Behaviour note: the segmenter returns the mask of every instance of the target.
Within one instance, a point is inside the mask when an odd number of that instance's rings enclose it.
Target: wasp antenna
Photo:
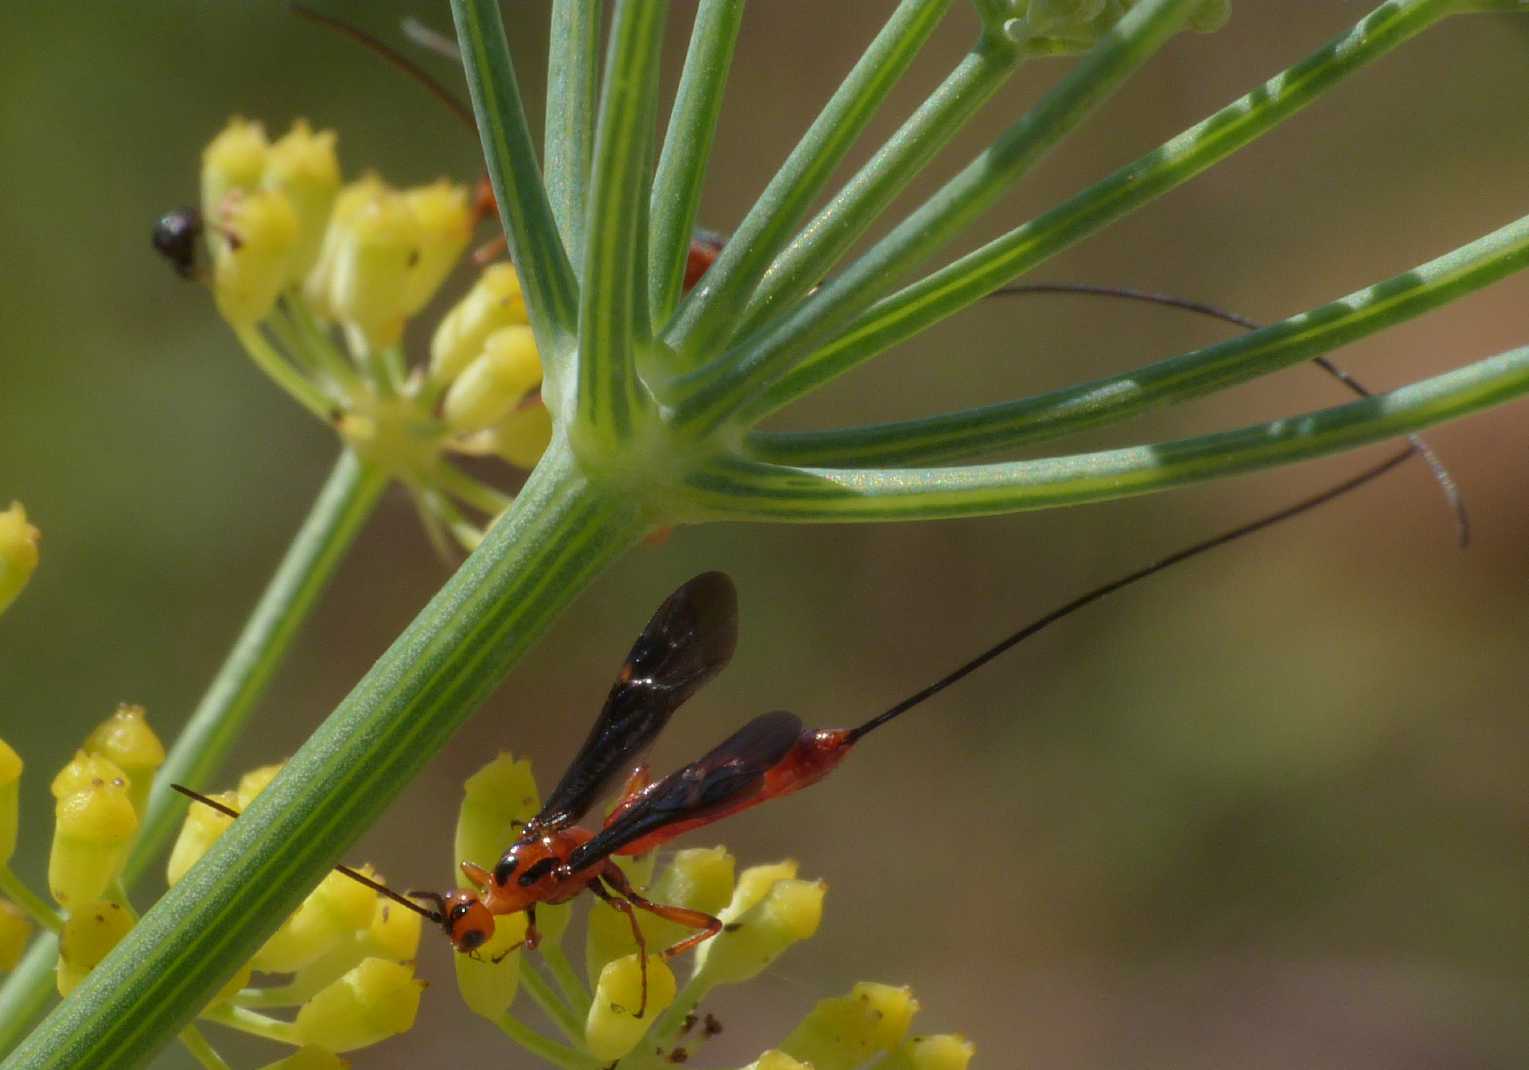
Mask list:
[[[1211,304],[1170,294],[1119,287],[1080,283],[1035,283],[1005,286],[991,292],[988,297],[1017,297],[1039,295],[1067,295],[1110,298],[1154,304],[1216,319],[1252,331],[1265,326],[1247,317]],[[1469,546],[1471,529],[1467,510],[1455,479],[1434,450],[1420,435],[1410,434],[1407,439],[1414,451],[1424,460],[1455,518],[1456,539],[1459,549]],[[1316,356],[1310,361],[1359,397],[1370,397],[1373,393],[1339,366],[1324,356]]]
[[[411,77],[451,111],[459,120],[476,134],[476,124],[471,112],[446,86],[414,61],[371,34],[345,21],[318,11],[294,0],[289,0],[289,8],[294,14],[351,39]]]
[[[847,742],[852,743],[967,676],[1001,654],[1067,616],[1111,594],[1192,558],[1318,508],[1377,479],[1418,454],[1410,447],[1358,474],[1293,504],[1188,546],[1157,561],[1079,595],[1021,628],[938,680],[906,698],[849,732]]]
[[[338,872],[409,909],[434,921],[441,921],[441,914],[427,910],[400,893],[346,865],[338,864],[333,868]],[[171,788],[186,797],[232,818],[237,818],[241,816],[238,810],[181,784],[171,783]]]
[[[410,15],[403,18],[401,22],[401,30],[408,39],[417,45],[455,63],[461,63],[461,53],[454,39],[434,29],[415,16]]]

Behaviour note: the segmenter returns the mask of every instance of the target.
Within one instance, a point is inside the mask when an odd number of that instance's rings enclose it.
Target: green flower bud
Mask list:
[[[510,413],[542,380],[542,369],[534,336],[529,326],[502,327],[488,336],[482,354],[468,364],[448,390],[443,405],[443,414],[446,422],[454,431],[465,432],[488,428]]]
[[[14,969],[25,952],[31,933],[31,922],[26,913],[8,900],[0,899],[0,973],[8,972]]]
[[[305,1044],[315,1045],[334,1052],[344,1052],[371,1045],[408,1030],[414,1023],[424,982],[415,979],[409,966],[375,958],[370,958],[316,995],[299,1009],[294,1025],[297,1037]]]
[[[876,1070],[965,1070],[974,1054],[974,1046],[962,1036],[953,1034],[936,1034],[927,1036],[915,1037],[901,1044],[891,1056],[876,1065]]]
[[[233,819],[218,811],[198,803],[192,803],[188,808],[179,834],[171,852],[167,865],[167,884],[174,886],[232,823]],[[238,810],[240,800],[234,792],[224,792],[210,797]]]
[[[822,999],[781,1045],[781,1050],[819,1070],[852,1070],[879,1053],[892,1051],[904,1037],[918,1006],[909,989],[864,982],[855,985],[849,996]]]
[[[137,814],[143,814],[154,774],[165,760],[165,751],[160,741],[147,723],[146,712],[142,706],[121,704],[110,718],[100,724],[85,741],[86,753],[108,759],[127,775],[129,782],[129,797]]]
[[[24,764],[18,754],[4,741],[0,739],[0,865],[8,864],[14,853],[18,838],[19,818],[19,783]]]
[[[450,382],[473,360],[481,354],[488,335],[503,327],[529,323],[519,279],[512,265],[499,262],[487,267],[472,288],[441,320],[432,339],[428,377],[431,383],[440,386]]]
[[[59,937],[59,955],[56,977],[57,987],[61,996],[67,996],[133,927],[134,922],[129,912],[115,902],[86,900],[81,907],[70,911]]]
[[[795,878],[800,866],[795,859],[786,859],[779,862],[748,867],[739,875],[730,900],[722,912],[734,916],[742,914],[761,900],[777,882]]]
[[[758,1059],[741,1070],[815,1070],[811,1066],[806,1066],[783,1052],[776,1050],[767,1050]]]
[[[342,873],[334,872],[326,877],[250,960],[254,968],[263,972],[286,973],[297,971],[312,963],[359,930],[370,929],[375,903],[375,893]]]
[[[216,221],[227,196],[232,191],[251,192],[260,185],[269,146],[263,125],[236,116],[203,150],[201,181],[203,217],[209,221]]]
[[[73,770],[96,763],[107,767],[105,776],[92,778],[88,786],[60,796],[55,807],[56,825],[49,861],[49,890],[57,902],[65,907],[99,898],[119,873],[138,827],[138,819],[128,795],[128,780],[106,759],[77,757],[54,781],[54,790],[72,786]]]
[[[739,983],[753,978],[791,945],[812,935],[821,921],[822,903],[826,890],[826,883],[785,879],[777,880],[759,900],[745,910],[737,910],[748,874],[746,870],[730,906],[719,915],[724,923],[724,931],[701,945],[697,953],[696,976],[704,976],[714,984]]]
[[[213,291],[219,311],[230,324],[237,328],[253,325],[268,315],[279,295],[290,283],[291,265],[299,234],[298,218],[287,198],[278,191],[258,190],[246,193],[231,191],[216,215],[208,217],[216,223],[208,229],[213,236]]]
[[[417,222],[419,230],[418,256],[412,263],[404,298],[405,317],[416,315],[430,301],[450,273],[471,239],[473,220],[467,189],[442,179],[430,185],[405,191],[403,195]]]
[[[551,441],[553,429],[551,415],[544,403],[538,401],[520,406],[508,413],[491,431],[493,452],[517,468],[529,469],[535,466]]]
[[[292,1055],[259,1068],[259,1070],[345,1070],[351,1065],[348,1061],[325,1049],[317,1046],[305,1046]]]
[[[647,999],[642,1018],[635,1017],[642,1004],[642,967],[634,954],[609,962],[601,972],[586,1021],[585,1040],[587,1049],[601,1063],[611,1063],[622,1058],[636,1047],[656,1019],[673,1001],[677,992],[676,979],[662,956],[654,954],[647,957]]]
[[[263,188],[281,193],[293,209],[298,223],[298,233],[289,263],[288,284],[301,283],[315,263],[341,180],[335,148],[336,133],[330,129],[314,133],[305,119],[297,119],[288,133],[272,144],[266,154],[260,183]]]
[[[528,760],[515,760],[509,753],[502,752],[466,780],[455,833],[453,857],[491,869],[508,845],[507,837],[513,823],[527,821],[540,810],[539,795]]]
[[[496,1021],[512,1004],[518,989],[521,955],[518,951],[505,953],[525,937],[526,916],[521,913],[496,917],[494,935],[474,955],[458,954],[452,955],[459,992],[471,1011],[491,1021]]]
[[[27,522],[25,510],[21,503],[13,501],[8,509],[0,513],[0,614],[12,603],[29,581],[38,564],[39,556],[37,545],[40,537],[39,530]]]

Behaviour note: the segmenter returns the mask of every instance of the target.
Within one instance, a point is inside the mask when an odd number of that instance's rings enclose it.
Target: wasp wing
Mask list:
[[[735,586],[726,574],[714,571],[700,574],[680,587],[662,603],[632,647],[592,729],[534,823],[546,827],[577,821],[604,794],[660,732],[675,709],[728,664],[737,641],[737,602]]]
[[[567,863],[576,872],[660,830],[676,826],[691,829],[743,808],[758,796],[765,783],[765,774],[787,756],[802,736],[802,721],[790,712],[779,710],[759,715],[704,756],[647,787],[628,809],[616,815],[606,827],[572,852]]]

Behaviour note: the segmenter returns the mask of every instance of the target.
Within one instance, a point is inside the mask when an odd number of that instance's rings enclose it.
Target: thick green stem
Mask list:
[[[308,616],[388,484],[385,476],[347,451],[341,455],[307,517],[209,687],[177,737],[154,784],[135,845],[124,872],[124,882],[130,885],[158,858],[175,831],[186,804],[168,785],[177,782],[203,786],[216,773]],[[23,962],[0,989],[0,1053],[14,1047],[53,996],[57,943],[52,938],[35,941]]]
[[[755,422],[926,328],[962,310],[1014,278],[1197,175],[1284,121],[1371,61],[1376,60],[1453,11],[1451,0],[1389,0],[1347,32],[1238,100],[1057,207],[872,306],[834,339],[787,371],[750,406],[747,416]]]
[[[64,916],[15,874],[7,864],[0,864],[0,893],[18,905],[30,916],[34,923],[47,930],[56,933],[63,928]]]
[[[648,283],[651,317],[655,330],[661,330],[673,312],[681,292],[688,251],[714,136],[744,7],[743,0],[702,0],[696,15],[684,69],[674,101],[654,179],[650,211],[652,222]]]
[[[631,438],[644,401],[636,375],[637,347],[649,343],[645,220],[649,193],[649,158],[654,131],[659,63],[666,5],[639,0],[621,0],[614,16],[596,136],[591,191],[585,230],[587,245],[582,275],[583,298],[579,311],[577,434],[593,436],[605,444]]]
[[[451,6],[473,106],[503,227],[525,297],[532,326],[545,361],[563,359],[577,322],[578,285],[542,181],[501,18],[498,0],[452,0]]]
[[[694,503],[707,509],[694,519],[767,520],[786,522],[844,522],[933,519],[998,514],[1108,500],[1172,488],[1323,456],[1414,431],[1529,394],[1529,346],[1388,392],[1342,406],[1226,432],[1157,444],[1038,460],[941,468],[895,469],[841,469],[774,466],[740,461],[715,463],[691,474],[686,481]]]
[[[84,982],[3,1064],[4,1070],[139,1066],[169,1040],[263,942],[364,829],[423,767],[574,597],[643,532],[647,520],[626,494],[592,487],[577,471],[565,441],[555,440],[511,510],[239,820]]]
[[[594,106],[600,26],[601,5],[587,0],[554,0],[548,51],[548,81],[544,133],[544,154],[547,196],[571,265],[583,263],[585,211],[594,135]]]
[[[1146,0],[1127,14],[1062,82],[984,153],[866,253],[764,333],[723,354],[675,384],[676,410],[673,422],[694,434],[709,432],[726,421],[737,425],[743,401],[763,394],[769,385],[866,309],[917,264],[971,223],[1068,133],[1084,121],[1179,29],[1199,0]]]
[[[732,234],[720,257],[682,304],[666,336],[687,367],[712,357],[732,334],[750,293],[846,154],[949,9],[952,0],[903,0]]]
[[[751,434],[747,440],[749,455],[759,460],[800,465],[886,465],[935,464],[1018,447],[1126,419],[1153,406],[1184,401],[1307,360],[1441,306],[1529,266],[1529,220],[1529,215],[1433,260],[1340,299],[1240,337],[1111,376],[1016,400],[920,419],[820,432]]]

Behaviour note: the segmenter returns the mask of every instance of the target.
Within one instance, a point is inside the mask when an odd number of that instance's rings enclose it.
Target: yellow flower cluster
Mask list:
[[[38,530],[28,523],[25,510],[20,502],[12,502],[8,509],[0,512],[0,614],[10,605],[29,581],[38,564],[39,556],[37,545],[40,537]]]
[[[510,263],[491,264],[435,329],[427,361],[411,369],[405,354],[404,327],[430,303],[460,260],[477,220],[465,187],[445,181],[397,190],[372,173],[343,185],[332,131],[315,132],[301,120],[273,143],[261,124],[236,118],[204,149],[201,179],[201,213],[211,257],[210,283],[219,309],[254,362],[281,388],[340,433],[357,452],[400,479],[412,492],[433,538],[453,537],[470,550],[483,531],[466,513],[496,517],[511,499],[450,463],[451,455],[495,456],[519,468],[533,467],[552,437],[552,419],[541,398],[542,365],[517,277]],[[180,272],[195,274],[179,241],[189,225],[180,212],[169,215],[155,238]]]
[[[598,904],[589,908],[585,945],[585,982],[570,970],[560,942],[568,921],[568,906],[537,906],[537,924],[543,935],[539,955],[523,963],[521,951],[503,952],[522,938],[525,924],[519,916],[498,918],[493,949],[456,957],[459,988],[468,1006],[539,1055],[554,1047],[572,1062],[590,1059],[607,1066],[631,1056],[640,1067],[687,1060],[705,1041],[711,1030],[692,1030],[698,1003],[717,986],[743,983],[759,975],[792,946],[814,935],[821,921],[826,884],[798,878],[798,865],[791,860],[737,870],[733,856],[722,847],[680,849],[665,866],[656,868],[653,857],[617,860],[632,885],[651,901],[716,915],[724,929],[696,950],[689,978],[682,987],[660,951],[694,932],[676,923],[641,911],[637,916],[647,949],[645,1013],[637,1015],[643,1004],[643,975],[627,914]],[[965,1070],[973,1048],[954,1035],[906,1036],[917,1005],[908,989],[862,982],[846,996],[821,1001],[778,1047],[752,1064],[756,1070],[852,1070],[879,1056],[878,1070]],[[528,763],[503,753],[468,779],[456,830],[455,857],[490,866],[506,846],[507,830],[539,811],[537,791]],[[522,986],[572,1046],[565,1048],[531,1030],[510,1009]]]

